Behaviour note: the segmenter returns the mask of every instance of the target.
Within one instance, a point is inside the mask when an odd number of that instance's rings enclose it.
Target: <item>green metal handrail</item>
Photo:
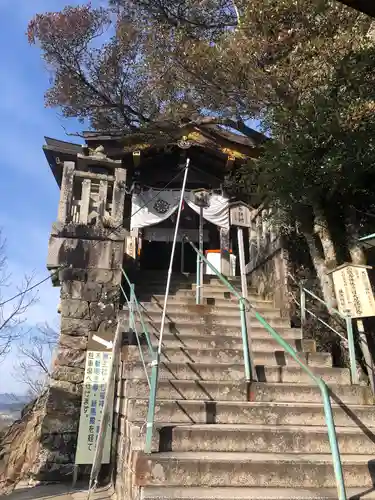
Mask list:
[[[347,342],[347,346],[349,351],[350,370],[351,378],[351,383],[355,385],[359,384],[359,376],[357,368],[354,337],[352,319],[350,315],[346,316],[333,307],[330,307],[326,302],[304,286],[302,283],[297,283],[296,279],[289,273],[288,274],[299,287],[300,291],[300,303],[295,299],[296,304],[300,306],[302,329],[306,319],[306,313],[308,313],[333,332]],[[326,307],[329,312],[335,314],[345,321],[347,334],[347,339],[335,329],[321,318],[311,311],[306,306],[306,294],[310,296]]]
[[[256,380],[255,370],[251,363],[252,356],[249,343],[249,338],[247,330],[247,322],[246,313],[248,305],[248,301],[235,288],[207,259],[190,240],[185,234],[184,239],[194,250],[203,262],[205,262],[232,294],[235,295],[239,302],[241,325],[241,333],[242,337],[245,372],[245,377],[247,381]]]
[[[326,423],[333,462],[334,472],[335,473],[338,496],[338,500],[345,500],[347,499],[343,475],[341,459],[336,433],[332,408],[329,391],[327,385],[321,378],[316,376],[301,360],[296,352],[268,323],[258,312],[254,311],[255,317],[260,323],[271,335],[311,378],[316,383],[320,390],[322,395]]]
[[[142,332],[146,340],[148,347],[152,359],[151,366],[156,356],[156,352],[154,350],[151,342],[149,333],[145,324],[141,310],[140,305],[135,293],[135,286],[129,279],[127,275],[122,268],[122,273],[125,279],[129,286],[130,290],[130,299],[121,284],[120,287],[122,293],[126,301],[128,306],[129,316],[129,328],[134,332],[139,350],[141,360],[149,387],[151,387],[150,379],[147,368],[147,363],[144,357],[144,353],[142,347],[140,335],[137,329],[135,312],[134,308],[138,314],[141,325],[143,331]]]
[[[148,347],[151,356],[154,358],[155,354],[155,351],[152,345],[149,333],[145,323],[143,317],[140,305],[135,293],[134,288],[134,284],[132,284],[123,268],[122,273],[130,288],[132,301],[131,304],[135,304],[136,309],[143,331]],[[120,286],[121,290],[125,298],[129,304],[126,294],[121,284]],[[134,328],[135,326],[135,320],[134,322]],[[134,318],[134,311],[133,314]]]
[[[246,358],[248,363],[247,368],[248,380],[251,380],[252,369],[249,346],[249,340],[247,336],[246,319],[246,307],[251,308],[254,313],[255,317],[259,322],[270,334],[309,376],[313,382],[317,385],[321,392],[327,429],[336,481],[338,497],[339,500],[347,500],[342,468],[341,458],[337,438],[332,408],[329,391],[327,385],[321,378],[316,376],[303,361],[299,358],[298,354],[268,323],[251,305],[233,286],[204,256],[187,237],[183,238],[191,245],[194,250],[200,254],[200,257],[210,268],[233,294],[238,298],[240,306],[242,331],[242,336],[244,348],[245,369],[246,371]],[[131,290],[131,300],[133,300],[141,319],[141,324],[145,335],[153,356],[151,377],[150,384],[150,394],[146,428],[145,453],[150,454],[152,450],[152,442],[156,403],[156,397],[158,384],[159,364],[156,358],[157,354],[153,349],[147,329],[142,317],[139,304],[134,292],[134,286],[131,282],[123,269],[123,274]],[[131,320],[135,326],[134,312],[129,308]],[[129,305],[132,305],[122,287],[121,288],[122,292]],[[143,353],[140,347],[141,357]]]
[[[208,262],[204,255],[200,254],[201,259],[211,268],[220,279],[240,300],[241,305],[247,302],[254,313],[255,317],[259,322],[283,348],[309,376],[321,391],[328,434],[332,457],[334,470],[336,481],[338,497],[339,500],[347,500],[342,468],[341,458],[337,438],[332,408],[329,391],[327,385],[321,378],[316,376],[309,368],[299,357],[297,353],[268,323],[262,315],[255,311],[249,302],[240,295],[240,294],[212,264]],[[189,242],[196,252],[200,252],[195,246],[186,236],[185,240]]]

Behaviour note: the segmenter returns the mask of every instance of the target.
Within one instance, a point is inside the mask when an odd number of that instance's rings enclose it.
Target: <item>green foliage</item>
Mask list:
[[[336,210],[338,218],[345,219],[347,207],[353,205],[362,211],[375,204],[372,186],[373,181],[375,85],[374,76],[375,48],[371,19],[333,0],[223,0],[202,2],[198,0],[109,0],[107,6],[96,9],[91,6],[67,7],[60,12],[37,15],[30,23],[28,33],[30,43],[39,45],[53,75],[52,85],[46,96],[47,105],[60,107],[65,115],[89,120],[94,129],[119,129],[125,134],[136,132],[156,137],[178,130],[187,123],[210,119],[218,123],[236,122],[243,125],[248,118],[258,118],[273,140],[266,143],[263,155],[231,176],[227,182],[227,189],[235,194],[248,195],[248,201],[256,202],[266,196],[296,219],[306,206],[308,211],[317,207],[326,212]]]

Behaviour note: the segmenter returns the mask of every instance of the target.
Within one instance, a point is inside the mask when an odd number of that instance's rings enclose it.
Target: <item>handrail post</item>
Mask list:
[[[348,342],[349,356],[350,366],[351,378],[351,382],[354,386],[359,384],[359,379],[356,362],[356,357],[354,339],[352,319],[349,312],[345,318],[346,322],[347,336]]]
[[[242,340],[243,346],[243,350],[245,370],[245,375],[246,381],[250,382],[252,380],[256,380],[252,373],[253,369],[255,373],[255,367],[253,367],[250,358],[250,354],[249,341],[247,327],[247,318],[245,301],[242,297],[239,302],[240,307],[241,329]]]
[[[319,379],[319,386],[322,395],[326,420],[328,435],[332,457],[337,489],[338,500],[347,500],[341,460],[334,420],[329,392],[326,383],[321,379]]]
[[[151,454],[152,450],[152,444],[154,424],[157,392],[159,369],[160,357],[157,353],[155,358],[151,364],[151,371],[150,394],[149,403],[147,417],[146,425],[145,448],[144,450],[145,454]]]
[[[200,291],[201,285],[200,280],[201,276],[200,269],[200,257],[198,252],[197,254],[196,273],[196,304],[199,305],[201,304],[200,295]]]
[[[304,327],[306,320],[306,295],[303,283],[301,283],[300,286],[300,296],[301,324],[302,328]]]

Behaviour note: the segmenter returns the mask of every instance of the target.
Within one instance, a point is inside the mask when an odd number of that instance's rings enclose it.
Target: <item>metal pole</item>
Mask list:
[[[156,399],[158,384],[158,377],[160,361],[165,323],[167,305],[174,259],[176,245],[185,191],[190,161],[189,157],[186,162],[184,177],[182,187],[176,223],[174,236],[171,253],[167,281],[163,310],[158,347],[156,357],[151,364],[152,369],[151,376],[151,382],[149,406],[147,420],[145,447],[145,453],[151,453],[152,447],[152,441],[156,403]]]
[[[304,291],[303,283],[301,283],[300,286],[300,299],[301,319],[301,325],[303,329],[303,327],[306,321],[306,298],[305,289]]]
[[[170,263],[168,272],[166,290],[164,300],[163,312],[162,317],[158,349],[158,355],[160,356],[162,348],[162,342],[165,324],[166,312],[170,287],[171,277],[173,268],[173,264],[177,239],[181,214],[182,209],[187,178],[190,159],[188,158],[186,162],[185,171],[181,193],[176,223],[174,236],[171,253],[170,259]]]
[[[185,243],[183,239],[182,238],[181,247],[181,274],[185,273],[184,272],[184,268],[185,250]]]
[[[359,380],[356,363],[356,359],[354,339],[352,319],[349,313],[346,318],[347,337],[350,361],[351,381],[353,385],[359,385]]]
[[[367,369],[370,384],[373,394],[375,394],[374,368],[373,360],[368,346],[366,334],[364,329],[363,320],[357,320],[357,326],[359,334],[360,345],[364,358]]]
[[[203,207],[200,207],[199,231],[199,250],[201,254],[203,254],[204,248],[204,243],[203,222]],[[203,303],[202,302],[203,294],[203,262],[200,256],[199,257],[199,272],[200,274],[199,279],[200,283],[199,294],[199,304]]]
[[[324,409],[329,440],[332,457],[333,465],[336,481],[338,500],[346,500],[347,498],[340,454],[334,421],[333,413],[328,389],[324,381],[319,378],[319,386],[323,399]]]
[[[251,344],[251,320],[249,311],[245,310],[245,314],[242,313],[242,306],[241,309],[241,327],[245,352],[244,353],[245,358],[245,372],[250,372],[245,375],[250,375],[250,380],[257,381],[256,372],[254,364],[250,362],[251,356],[253,352]],[[240,268],[241,280],[242,296],[246,299],[248,299],[247,277],[246,272],[245,254],[244,249],[243,229],[239,226],[237,230],[239,254]],[[246,368],[246,364],[247,362],[250,368]],[[244,341],[245,337],[247,341]],[[247,351],[249,354],[246,353],[246,349]]]

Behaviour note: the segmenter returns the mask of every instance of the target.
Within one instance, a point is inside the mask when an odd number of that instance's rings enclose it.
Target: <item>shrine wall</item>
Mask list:
[[[288,280],[289,256],[284,244],[283,239],[277,232],[276,228],[272,226],[270,212],[262,207],[253,211],[249,231],[249,238],[250,258],[246,268],[247,273],[251,284],[263,298],[273,300],[274,304],[281,312],[281,316],[286,317],[290,317],[290,298]]]

